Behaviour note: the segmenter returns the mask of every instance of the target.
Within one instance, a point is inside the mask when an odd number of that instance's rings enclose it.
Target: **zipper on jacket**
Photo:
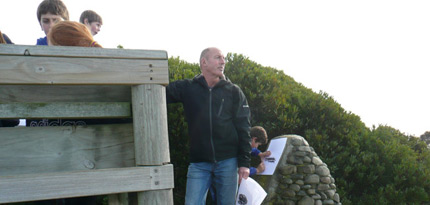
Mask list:
[[[223,108],[224,100],[225,99],[222,99],[220,107],[218,114],[218,118],[221,114]]]
[[[213,137],[213,133],[212,118],[212,88],[209,88],[209,115],[210,131],[210,136],[211,144],[212,148],[213,158],[214,163],[218,162],[216,161],[214,145]]]

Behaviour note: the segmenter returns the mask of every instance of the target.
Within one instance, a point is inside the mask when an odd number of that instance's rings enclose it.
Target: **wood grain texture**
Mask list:
[[[7,119],[25,119],[46,118],[50,119],[63,118],[76,118],[80,119],[91,118],[126,118],[131,117],[131,108],[130,103],[122,102],[89,102],[81,103],[76,103],[0,103],[0,118]]]
[[[130,167],[135,166],[135,161],[133,131],[131,124],[111,124],[109,125],[69,126],[47,127],[22,127],[0,128],[0,176],[6,176],[35,173],[58,172],[123,167]]]
[[[118,85],[114,86],[110,85],[49,85],[0,85],[0,102],[4,103],[19,102],[25,103],[28,102],[38,102],[42,103],[53,102],[131,102],[131,87]]]
[[[173,193],[172,189],[168,189],[166,190],[148,191],[142,192],[138,192],[138,205],[147,205],[145,204],[157,205],[174,204],[173,197]]]
[[[29,84],[62,85],[66,84],[73,85],[94,85],[98,84],[103,85],[125,85],[148,84],[168,84],[168,64],[167,60],[113,59],[87,58],[48,57],[18,56],[10,56],[0,55],[0,84]]]
[[[23,45],[1,45],[0,55],[30,56],[46,56],[69,57],[102,58],[111,58],[124,59],[161,59],[167,60],[168,56],[166,51],[160,50],[127,49],[94,48],[86,47],[55,46],[45,46]]]
[[[146,191],[151,190],[171,189],[174,187],[173,176],[173,165],[138,167],[115,169],[104,169],[85,171],[65,172],[38,174],[11,176],[0,176],[0,203],[13,202],[20,202],[24,201],[63,198],[82,196],[109,194],[128,192]]]
[[[170,162],[170,157],[168,136],[167,117],[167,109],[165,91],[165,87],[160,85],[140,85],[136,86],[132,86],[132,104],[135,145],[136,165],[161,165]]]

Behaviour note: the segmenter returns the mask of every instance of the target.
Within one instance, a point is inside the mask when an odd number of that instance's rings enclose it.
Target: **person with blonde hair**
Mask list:
[[[67,46],[95,47],[103,47],[97,43],[93,38],[92,34],[84,24],[78,22],[72,21],[62,21],[53,26],[48,34],[48,45]]]

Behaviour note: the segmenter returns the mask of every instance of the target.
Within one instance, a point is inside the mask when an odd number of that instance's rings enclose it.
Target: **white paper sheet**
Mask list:
[[[267,194],[263,188],[254,180],[252,178],[248,177],[246,180],[242,179],[238,192],[236,201],[236,205],[260,205],[263,201]]]
[[[261,173],[258,174],[261,175],[273,175],[274,172],[281,157],[287,141],[287,138],[279,138],[277,139],[272,139],[267,150],[271,151],[271,155],[265,158],[264,162],[265,166],[265,170]]]

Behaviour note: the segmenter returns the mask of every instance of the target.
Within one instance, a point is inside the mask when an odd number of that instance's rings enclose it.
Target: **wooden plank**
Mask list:
[[[131,102],[131,87],[119,85],[114,86],[110,85],[90,85],[86,86],[80,85],[29,85],[0,85],[0,102],[4,103],[19,102],[37,102],[41,103],[54,102]]]
[[[105,169],[86,171],[51,173],[31,175],[5,176],[0,177],[0,203],[21,202],[25,201],[62,198],[119,193],[141,191],[153,190],[170,189],[174,187],[173,176],[173,165],[165,165],[163,166],[137,167],[114,169]]]
[[[167,109],[165,93],[165,87],[160,85],[140,85],[136,86],[132,86],[132,104],[135,147],[136,165],[160,165],[170,162],[167,120]]]
[[[0,84],[20,84],[63,85],[119,85],[156,84],[168,84],[168,60],[146,60],[124,59],[77,58],[55,57],[10,56],[0,55]]]
[[[130,103],[124,102],[90,102],[82,103],[79,102],[75,103],[0,103],[0,118],[8,119],[37,118],[45,118],[49,119],[64,118],[101,118],[127,118],[131,117],[131,108]]]
[[[110,124],[108,125],[68,126],[48,127],[22,127],[0,128],[0,176],[36,173],[56,172],[110,168],[121,167],[130,167],[135,166],[135,158],[133,132],[131,124]]]
[[[128,193],[121,193],[119,194],[113,194],[108,196],[108,204],[111,205],[128,205],[129,203],[129,198]]]
[[[138,192],[138,204],[141,205],[149,204],[154,205],[159,205],[174,204],[173,197],[173,190],[171,189],[167,190],[162,190],[152,191]]]
[[[46,56],[69,57],[88,57],[118,59],[161,59],[167,60],[168,56],[166,51],[158,50],[151,50],[121,49],[97,48],[81,47],[59,46],[43,46],[21,45],[1,45],[0,55],[33,56]]]

